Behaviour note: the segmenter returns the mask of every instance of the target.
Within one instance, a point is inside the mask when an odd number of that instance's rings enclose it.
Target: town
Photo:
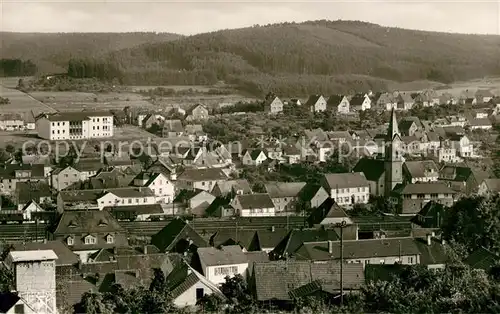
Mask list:
[[[22,114],[0,112],[1,135],[30,134],[20,141],[5,143],[0,155],[0,237],[3,246],[2,271],[12,274],[11,290],[2,292],[2,313],[50,313],[87,312],[130,290],[153,297],[159,288],[168,290],[170,311],[176,312],[184,308],[224,309],[244,313],[252,306],[264,310],[292,310],[313,296],[331,304],[349,304],[371,282],[380,282],[414,264],[438,274],[459,257],[465,268],[488,274],[500,260],[495,252],[481,236],[498,236],[498,230],[467,230],[464,211],[491,201],[500,191],[500,179],[496,177],[492,147],[497,131],[500,97],[492,88],[464,89],[455,95],[431,89],[416,91],[360,91],[347,95],[312,95],[305,100],[269,92],[265,98],[216,106],[198,102],[159,110],[129,106],[98,111],[94,109],[28,111]],[[474,244],[458,255],[456,239],[475,233]],[[126,129],[138,136],[117,137]],[[126,308],[130,311],[146,312],[144,308]],[[484,219],[472,213],[475,224]],[[235,286],[245,287],[244,298]],[[154,306],[161,301],[141,301]],[[106,313],[102,307],[92,313]],[[146,311],[158,312],[159,306]]]

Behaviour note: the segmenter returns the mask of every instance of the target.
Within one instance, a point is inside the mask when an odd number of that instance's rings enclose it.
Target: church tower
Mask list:
[[[403,161],[402,160],[401,141],[400,134],[396,117],[395,111],[393,108],[391,114],[391,118],[389,125],[385,146],[384,166],[385,170],[385,180],[384,184],[385,188],[384,196],[387,197],[389,196],[395,186],[403,182],[402,165]]]

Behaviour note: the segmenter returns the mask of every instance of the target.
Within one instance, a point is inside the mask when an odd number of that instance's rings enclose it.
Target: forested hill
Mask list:
[[[112,51],[134,47],[147,43],[159,43],[177,39],[182,36],[169,33],[140,32],[126,33],[26,33],[0,32],[1,50],[1,59],[17,59],[25,61],[30,60],[35,63],[41,73],[66,71],[69,59],[72,58],[83,58],[101,56]]]
[[[272,87],[276,92],[294,91],[298,94],[316,92],[326,93],[335,90],[349,88],[362,88],[383,86],[387,80],[406,81],[426,79],[435,81],[446,82],[500,74],[500,36],[471,35],[428,32],[385,27],[369,23],[350,21],[315,21],[298,24],[287,23],[205,33],[166,43],[156,43],[119,51],[112,54],[113,59],[120,63],[126,81],[135,84],[203,84],[223,80],[235,83],[248,90],[263,92]]]

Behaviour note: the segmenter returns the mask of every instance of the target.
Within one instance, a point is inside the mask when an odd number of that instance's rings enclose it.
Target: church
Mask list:
[[[383,158],[361,158],[353,169],[354,172],[363,172],[370,185],[370,194],[376,196],[381,196],[389,198],[398,204],[399,214],[408,215],[413,215],[419,212],[427,202],[432,200],[447,206],[453,205],[455,192],[442,182],[422,180],[415,180],[413,170],[416,168],[423,178],[428,177],[427,172],[431,172],[437,171],[437,167],[434,162],[429,160],[415,161],[405,163],[403,150],[401,136],[395,111],[392,110],[388,128],[384,144],[385,146]]]

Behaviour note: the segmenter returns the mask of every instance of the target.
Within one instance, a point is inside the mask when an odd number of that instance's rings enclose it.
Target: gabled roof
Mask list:
[[[402,189],[401,194],[405,195],[414,194],[455,194],[456,192],[451,189],[445,184],[440,182],[434,183],[426,183],[408,184]]]
[[[464,262],[466,264],[476,269],[482,269],[487,271],[491,269],[493,266],[497,265],[500,260],[500,257],[494,253],[483,247],[481,247],[468,256]]]
[[[444,265],[450,260],[447,254],[444,246],[436,239],[432,238],[429,246],[425,239],[417,238],[414,240],[417,246],[420,251],[420,264],[429,266],[432,265]]]
[[[271,198],[270,198],[269,194],[265,193],[254,193],[256,194],[251,194],[237,195],[234,200],[238,200],[240,204],[243,209],[247,209],[270,208],[274,208],[274,205]]]
[[[177,120],[165,120],[163,126],[163,132],[176,132],[181,133],[179,132],[184,132],[184,128],[183,128],[181,120]]]
[[[19,204],[23,204],[32,200],[39,202],[40,197],[49,197],[52,195],[50,187],[47,183],[42,181],[38,182],[34,181],[30,181],[26,182],[17,182],[16,187],[17,200]]]
[[[309,96],[309,97],[305,105],[306,106],[308,107],[316,105],[316,104],[322,96],[323,95],[315,94],[317,95],[313,95]]]
[[[197,251],[199,257],[202,265],[209,266],[219,266],[226,265],[243,264],[248,263],[248,259],[242,249],[239,245],[231,245],[229,246],[224,246],[220,249],[212,247],[208,247],[198,248]]]
[[[173,299],[176,299],[189,289],[199,282],[201,282],[204,286],[209,288],[214,294],[223,299],[226,298],[216,285],[212,283],[205,277],[190,266],[187,263],[183,262],[183,264],[178,266],[166,279],[167,285]]]
[[[340,95],[336,94],[338,95],[331,95],[328,100],[327,105],[327,107],[334,108],[338,107],[338,106],[342,100],[343,100],[345,96],[344,95]]]
[[[362,172],[355,172],[353,173],[335,173],[325,174],[324,176],[328,185],[330,189],[345,188],[352,188],[370,186],[367,180]]]
[[[116,221],[108,211],[99,211],[95,210],[93,211],[64,211],[53,233],[56,235],[59,234],[73,234],[96,233],[107,233],[111,232],[116,233],[126,233],[125,229]]]
[[[44,176],[44,165],[42,164],[35,164],[31,165],[27,164],[6,164],[2,167],[0,167],[0,179],[11,179],[15,178],[15,175],[17,171],[31,171],[31,177],[34,178],[43,178]]]
[[[262,154],[267,157],[264,151],[260,149],[254,149],[249,151],[249,154],[252,160],[255,160]]]
[[[487,118],[473,118],[475,119],[470,119],[469,122],[470,126],[492,126],[492,125],[491,121]]]
[[[438,177],[438,170],[437,166],[433,160],[423,160],[421,161],[408,161],[404,163],[405,168],[412,178],[433,177]]]
[[[186,169],[178,176],[178,180],[193,181],[218,181],[227,180],[227,176],[221,169],[217,168],[208,168],[204,169]]]
[[[243,191],[243,194],[249,194],[253,192],[249,183],[246,179],[237,179],[239,180],[220,181],[216,183],[222,195],[226,195],[232,192],[233,190],[236,191],[240,190]]]
[[[73,265],[78,263],[78,256],[74,253],[61,241],[57,240],[49,241],[45,243],[40,242],[36,242],[18,243],[13,246],[13,250],[18,251],[32,251],[47,250],[51,250],[57,255],[56,264],[57,266],[66,265]]]
[[[433,201],[429,201],[424,206],[411,221],[416,224],[424,228],[440,228],[442,222],[445,215],[445,210],[444,205]]]
[[[272,199],[273,198],[296,197],[297,197],[302,189],[306,186],[306,182],[269,182],[264,185],[266,191]]]
[[[353,169],[354,172],[362,172],[365,176],[367,180],[372,181],[377,181],[384,175],[385,171],[384,161],[379,159],[361,158]]]
[[[353,107],[358,107],[362,105],[365,100],[365,94],[357,94],[353,96],[350,101],[350,105]]]
[[[326,229],[321,228],[317,229],[305,229],[299,230],[295,229],[289,232],[287,236],[277,245],[271,253],[274,257],[279,259],[287,257],[292,257],[297,250],[301,247],[303,243],[307,242],[328,241],[337,241],[339,238],[335,230],[331,229]]]
[[[181,241],[192,242],[191,244],[197,247],[205,247],[208,245],[204,239],[185,221],[177,218],[172,220],[172,221],[156,234],[152,236],[151,243],[155,245],[160,251],[165,252],[169,252],[175,250],[177,245]]]
[[[340,289],[340,264],[335,261],[328,261],[324,263],[316,263],[308,261],[291,261],[281,261],[262,263],[255,263],[254,267],[255,289],[256,297],[258,301],[268,301],[273,300],[288,301],[292,299],[294,294],[290,295],[290,292],[303,286],[311,283],[317,281],[321,284],[322,288],[336,294]],[[345,264],[343,267],[343,285],[345,289],[360,289],[364,282],[363,264]]]
[[[484,179],[484,181],[490,192],[500,192],[500,179],[494,178],[492,179]]]

